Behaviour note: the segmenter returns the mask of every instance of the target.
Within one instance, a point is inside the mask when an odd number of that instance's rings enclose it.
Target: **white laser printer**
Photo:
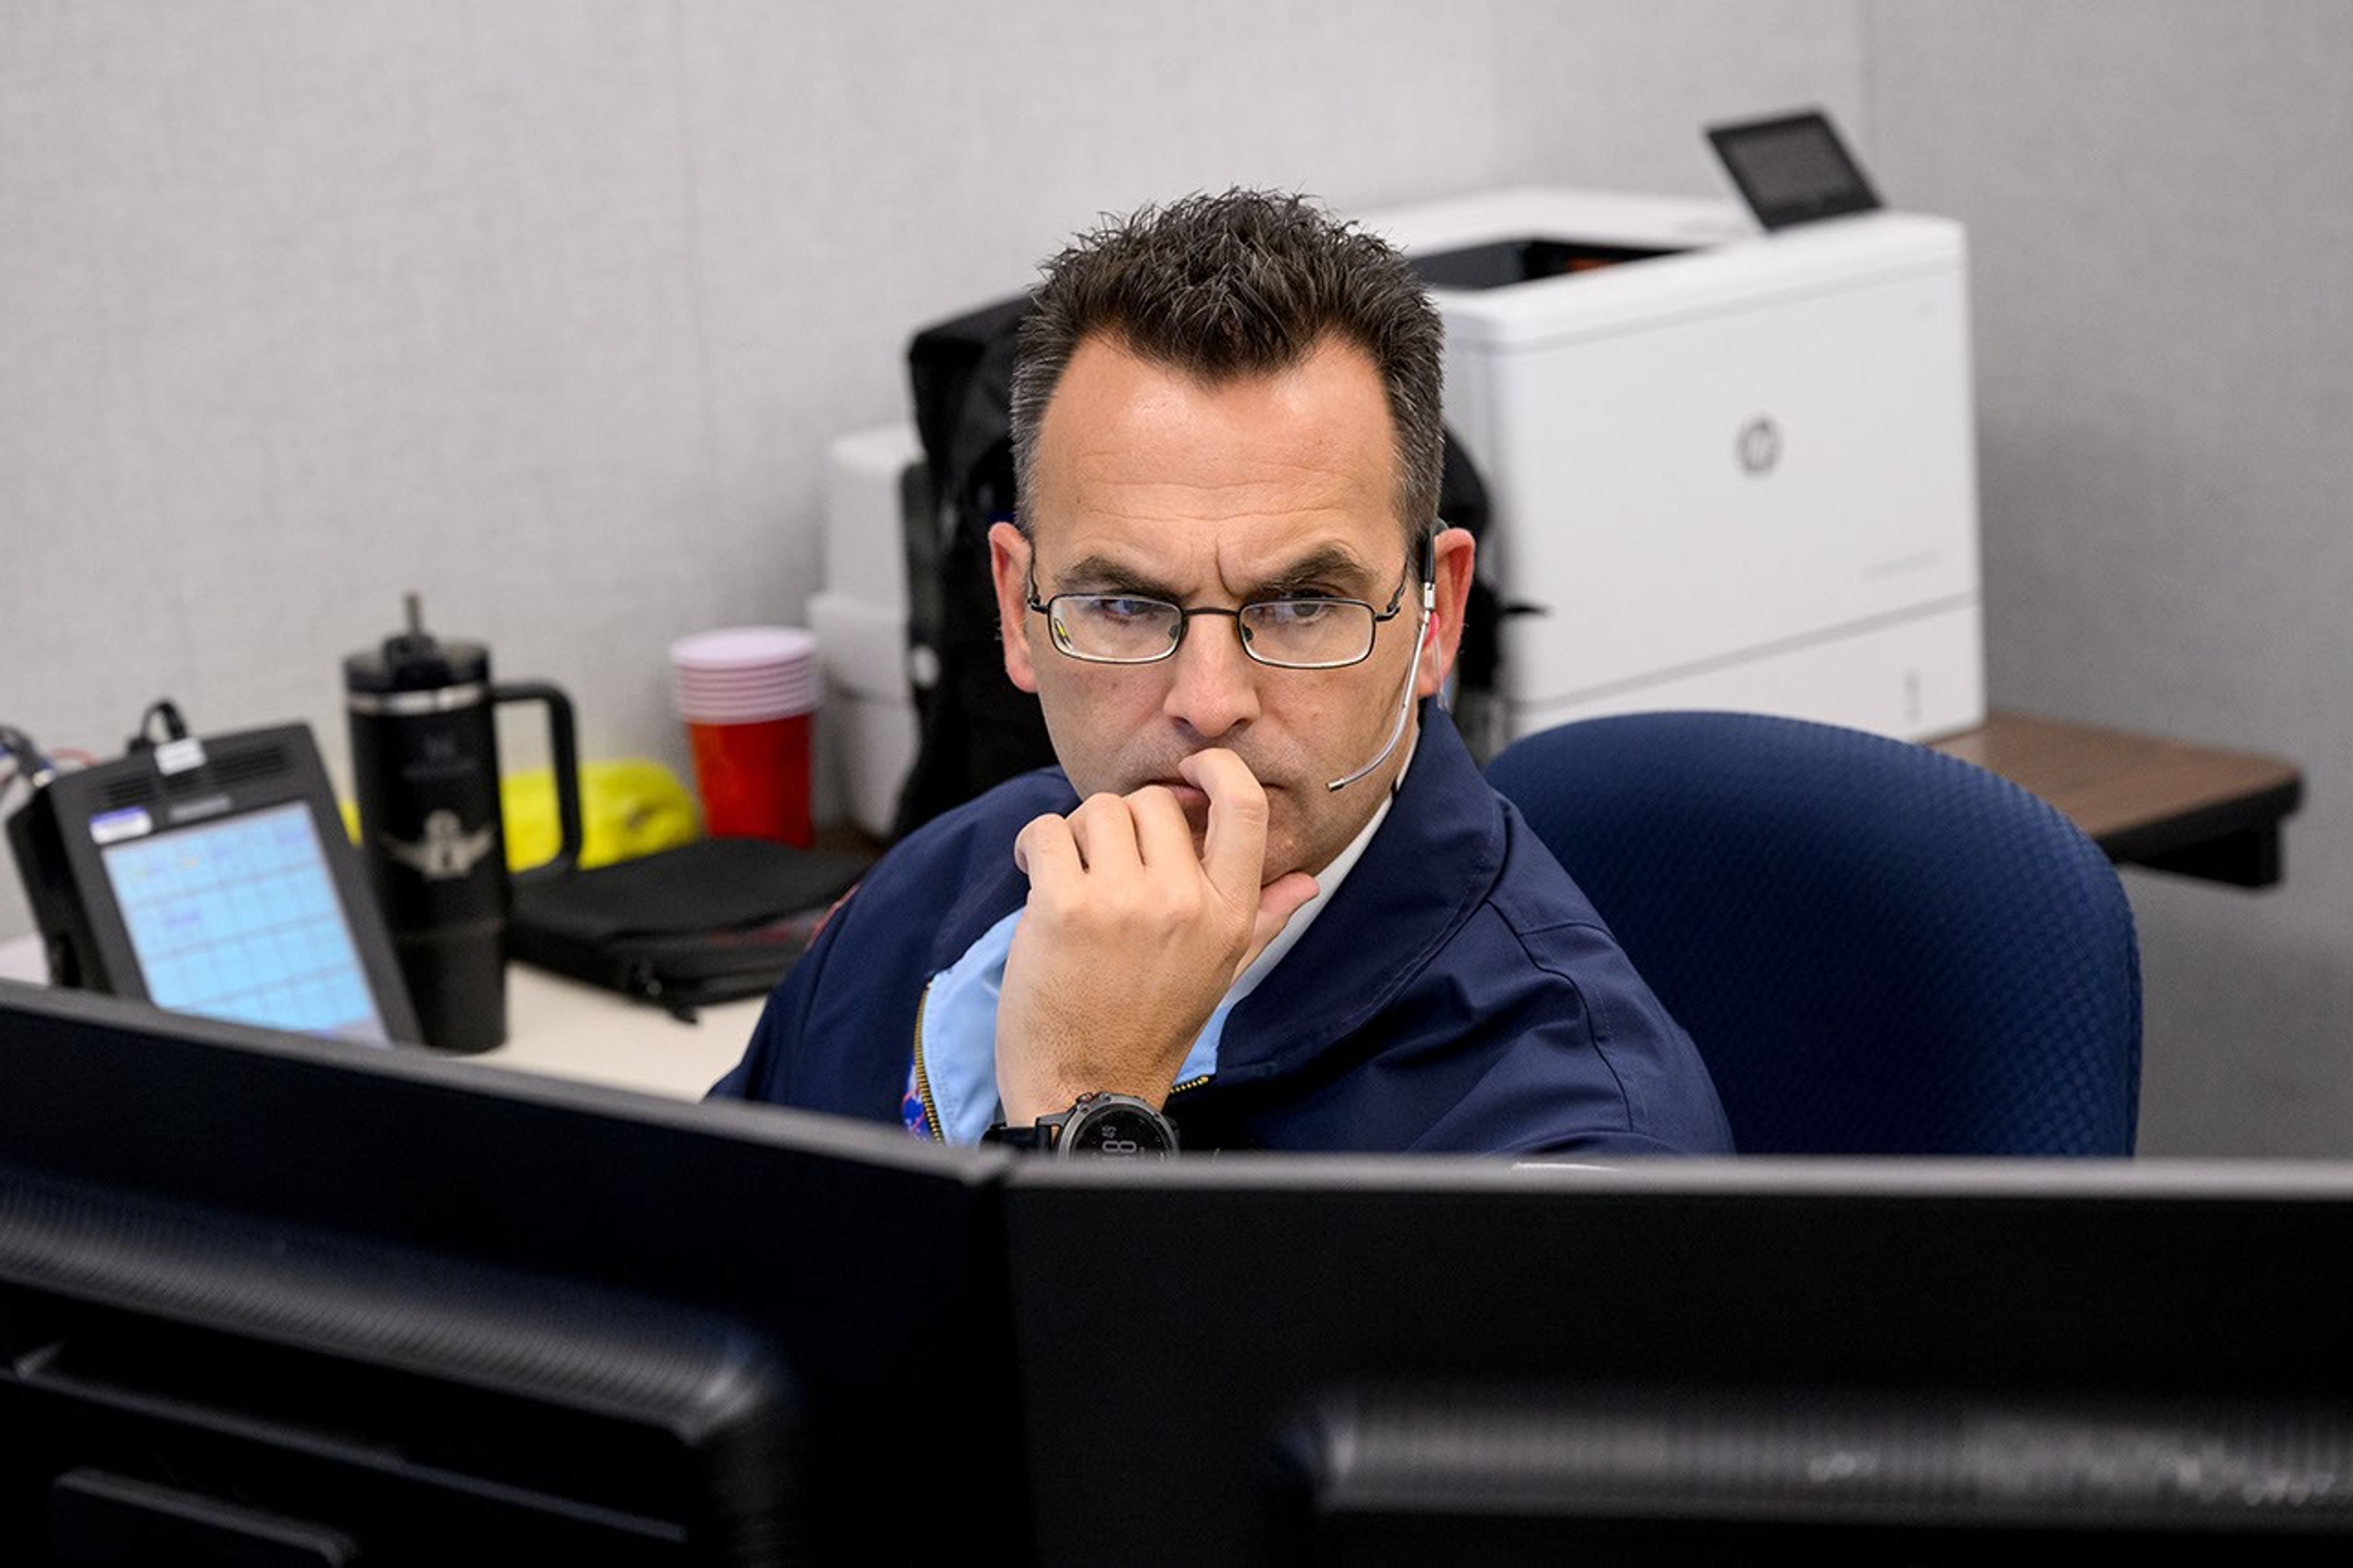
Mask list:
[[[1973,727],[1984,718],[1978,524],[1965,232],[1943,217],[1877,210],[1764,232],[1738,205],[1570,189],[1520,187],[1365,216],[1365,226],[1405,249],[1430,285],[1446,325],[1444,416],[1489,491],[1482,575],[1516,612],[1504,616],[1490,745],[1579,717],[1641,709],[1722,708],[1785,713],[1919,739]]]

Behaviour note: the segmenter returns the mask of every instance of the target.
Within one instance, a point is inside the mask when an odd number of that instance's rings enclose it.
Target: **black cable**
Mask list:
[[[55,771],[52,762],[24,731],[11,725],[0,724],[0,751],[13,760],[22,773],[37,785],[45,782]]]
[[[186,738],[188,730],[174,702],[166,697],[153,701],[142,716],[136,732],[126,742],[126,751],[140,752],[151,749],[160,742],[152,732],[159,718],[164,727],[163,741],[175,741]]]
[[[21,776],[36,791],[46,784],[56,772],[53,763],[24,731],[11,725],[0,724],[0,752],[13,766],[13,772],[0,778],[0,792],[4,792],[12,780]]]

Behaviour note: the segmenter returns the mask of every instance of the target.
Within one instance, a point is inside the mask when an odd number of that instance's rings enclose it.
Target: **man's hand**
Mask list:
[[[1196,855],[1190,824],[1171,790],[1153,784],[1122,796],[1103,794],[1089,798],[1067,816],[1043,816],[1027,825],[1015,844],[1016,861],[1030,879],[1029,894],[1009,951],[997,1012],[997,1076],[1007,1121],[1017,1126],[1070,1106],[1082,1091],[1121,1091],[1162,1105],[1184,1058],[1232,983],[1317,889],[1312,877],[1296,870],[1261,887],[1268,809],[1264,790],[1236,753],[1219,747],[1186,758],[1179,773],[1208,799],[1203,850]]]

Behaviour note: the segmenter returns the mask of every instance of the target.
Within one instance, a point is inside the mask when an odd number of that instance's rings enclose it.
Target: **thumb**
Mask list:
[[[1261,889],[1250,942],[1235,967],[1237,975],[1249,967],[1282,930],[1295,913],[1315,896],[1320,889],[1311,875],[1293,870]]]

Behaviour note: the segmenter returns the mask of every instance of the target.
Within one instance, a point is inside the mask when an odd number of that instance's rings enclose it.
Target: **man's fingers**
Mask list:
[[[1318,893],[1319,886],[1312,876],[1303,871],[1293,871],[1261,889],[1258,912],[1261,921],[1271,920],[1277,930]]]
[[[1138,826],[1129,798],[1102,792],[1085,799],[1066,819],[1085,869],[1097,874],[1140,868],[1145,858],[1138,841]]]
[[[1237,753],[1223,748],[1210,748],[1188,755],[1179,764],[1180,774],[1208,796],[1208,821],[1201,862],[1211,882],[1239,908],[1255,904],[1262,878],[1269,810],[1263,788]]]
[[[1167,788],[1156,784],[1144,786],[1123,797],[1133,821],[1133,830],[1144,864],[1148,867],[1176,867],[1199,864],[1195,855],[1192,827],[1175,795]]]
[[[1014,853],[1017,868],[1035,882],[1043,879],[1078,875],[1083,868],[1081,853],[1068,820],[1058,814],[1045,814],[1032,819],[1024,826],[1015,840]]]
[[[1306,872],[1293,871],[1261,889],[1250,944],[1235,970],[1238,975],[1251,963],[1298,911],[1319,892],[1318,883]]]

